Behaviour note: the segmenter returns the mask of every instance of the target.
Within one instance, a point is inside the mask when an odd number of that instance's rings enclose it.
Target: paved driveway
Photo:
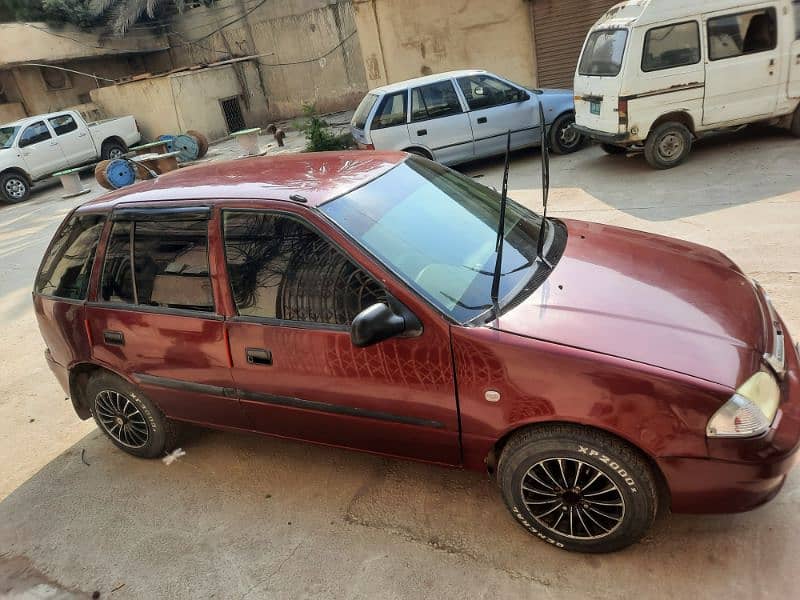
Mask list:
[[[760,510],[739,516],[666,516],[642,543],[614,555],[586,556],[563,553],[528,536],[506,513],[497,488],[484,476],[249,435],[191,430],[181,443],[187,454],[172,465],[134,459],[111,447],[90,423],[78,421],[44,363],[29,296],[33,274],[50,235],[68,209],[80,201],[63,201],[50,189],[23,205],[0,209],[0,591],[30,597],[80,597],[98,590],[103,598],[665,598],[669,597],[788,598],[796,594],[792,577],[800,566],[800,473],[792,474],[779,498]],[[607,157],[597,147],[553,160],[552,215],[593,220],[673,235],[720,248],[765,285],[792,330],[800,335],[800,199],[799,142],[776,131],[759,130],[700,143],[689,163],[676,171],[652,172],[641,158]],[[537,207],[538,152],[521,152],[514,157],[511,179],[512,196]],[[499,188],[502,159],[468,165],[464,170]]]

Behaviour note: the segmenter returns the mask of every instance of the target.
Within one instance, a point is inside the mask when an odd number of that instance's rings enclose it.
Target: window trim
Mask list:
[[[205,317],[214,320],[224,320],[225,316],[219,312],[220,308],[217,304],[214,291],[216,286],[211,268],[212,254],[211,208],[207,206],[193,207],[151,208],[128,208],[114,209],[106,220],[108,231],[104,238],[101,233],[102,251],[102,263],[97,267],[99,271],[93,296],[94,300],[85,302],[87,306],[118,309],[132,311],[179,316]],[[138,291],[136,282],[134,245],[136,225],[139,222],[153,222],[156,215],[160,221],[197,221],[206,223],[208,277],[211,288],[212,310],[206,311],[178,308],[153,306],[138,304]],[[129,242],[129,257],[135,304],[124,302],[111,302],[102,298],[103,274],[105,268],[108,246],[114,227],[117,223],[131,223]],[[195,211],[208,217],[191,218],[189,211]],[[169,212],[180,214],[180,218],[164,218]],[[95,265],[99,262],[99,252],[95,259]],[[137,215],[142,215],[147,218],[136,218]],[[187,213],[180,213],[181,209]],[[123,213],[120,218],[118,213]]]
[[[651,28],[646,31],[642,47],[642,54],[640,66],[642,72],[647,73],[657,72],[672,69],[696,65],[703,61],[702,53],[703,47],[701,36],[701,29],[699,21],[694,19],[690,19],[685,21],[672,23],[665,25],[659,25]],[[649,37],[652,32],[670,27],[675,27],[688,24],[694,24],[696,28],[697,39],[698,59],[693,62],[663,67],[648,69],[645,68],[646,51]]]
[[[271,214],[292,219],[305,226],[329,243],[338,252],[375,282],[377,286],[390,297],[391,293],[382,281],[377,278],[338,243],[313,223],[301,215],[276,208],[252,208],[222,207],[220,211],[219,226],[220,241],[224,258],[224,274],[227,284],[227,290],[230,295],[231,304],[234,314],[228,319],[233,322],[251,323],[299,329],[350,332],[352,325],[320,323],[305,321],[300,321],[240,314],[236,302],[228,265],[227,245],[225,234],[225,213],[266,214]]]
[[[769,6],[760,8],[741,11],[734,13],[718,14],[709,18],[706,23],[706,31],[708,58],[709,62],[715,62],[739,58],[767,52],[773,51],[778,47],[779,35],[778,27],[779,25],[777,12],[775,6]],[[763,12],[771,15],[776,28],[774,44],[771,48],[750,52],[744,52],[734,55],[717,58],[713,58],[711,48],[711,35],[710,28],[712,21],[728,17],[736,17],[753,13],[758,14]]]
[[[459,93],[456,80],[449,78],[408,89],[409,93],[409,123],[419,123],[457,116],[468,112],[462,103],[462,99]],[[460,112],[452,114],[430,117],[424,96],[420,93],[420,97],[425,105],[427,117],[423,119],[414,119],[413,112],[413,92],[434,85],[445,82],[449,82],[454,91],[459,104]],[[469,108],[467,104],[467,109]]]
[[[387,93],[380,97],[377,103],[378,107],[369,122],[369,131],[379,131],[396,127],[407,126],[409,121],[410,94],[408,87],[404,90]],[[376,122],[379,117],[379,113],[383,107],[388,98],[399,95],[404,93],[404,118],[403,122],[392,125],[382,126],[376,126]]]

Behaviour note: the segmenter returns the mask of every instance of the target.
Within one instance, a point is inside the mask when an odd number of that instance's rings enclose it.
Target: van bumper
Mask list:
[[[573,126],[577,131],[593,140],[598,142],[622,146],[634,143],[638,140],[633,140],[629,133],[618,134],[609,134],[611,133],[596,130],[576,124]]]

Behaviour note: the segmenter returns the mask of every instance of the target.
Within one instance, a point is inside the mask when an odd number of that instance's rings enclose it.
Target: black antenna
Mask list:
[[[507,136],[507,144],[505,156],[505,162],[500,207],[500,211],[497,234],[496,249],[497,254],[491,290],[491,299],[495,309],[495,315],[497,316],[499,312],[499,294],[500,280],[502,272],[502,259],[504,240],[505,219],[508,191],[508,180],[510,164],[511,130],[509,130]]]
[[[549,267],[552,268],[552,266],[543,255],[545,240],[547,236],[547,211],[550,183],[550,178],[549,151],[547,130],[545,124],[545,118],[543,106],[541,100],[539,100],[538,107],[540,120],[541,142],[541,159],[543,207],[542,222],[537,247],[537,257]]]

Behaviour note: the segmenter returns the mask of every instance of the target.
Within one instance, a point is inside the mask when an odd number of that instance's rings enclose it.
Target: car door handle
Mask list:
[[[78,134],[78,137],[86,137],[87,133],[85,132],[83,132]]]
[[[424,136],[428,134],[427,129],[421,129],[417,131],[417,135],[420,136]]]
[[[104,341],[107,345],[124,346],[125,344],[124,336],[122,332],[116,331],[107,330],[103,332],[103,337]]]
[[[56,141],[50,143],[50,146],[57,146],[60,144]]]
[[[268,366],[272,365],[272,355],[271,351],[253,348],[247,348],[246,351],[247,363],[255,365],[263,365]]]
[[[479,124],[483,124],[487,123],[487,117],[480,117],[477,119],[477,123]]]

